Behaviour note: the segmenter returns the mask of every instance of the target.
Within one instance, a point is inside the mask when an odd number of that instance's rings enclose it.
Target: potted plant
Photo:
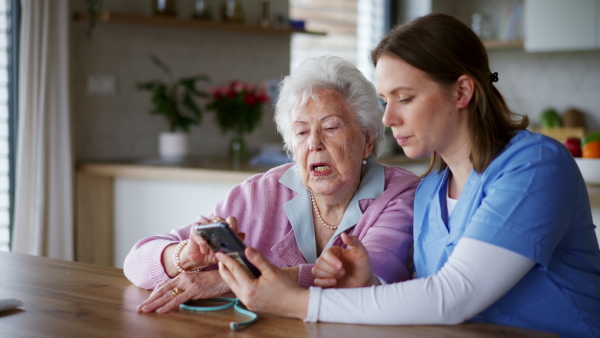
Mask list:
[[[262,105],[269,100],[264,87],[238,81],[231,81],[228,85],[224,85],[210,90],[210,97],[206,106],[207,109],[214,111],[216,121],[219,126],[222,133],[232,132],[229,153],[234,166],[239,166],[240,162],[244,161],[248,159],[248,154],[244,138],[244,133],[250,133],[257,126],[261,119],[262,111]]]
[[[150,112],[152,114],[161,115],[166,118],[169,124],[169,131],[160,134],[159,143],[159,155],[164,160],[175,161],[180,160],[186,157],[188,153],[188,135],[190,126],[200,124],[202,120],[202,111],[199,105],[195,102],[195,98],[204,98],[208,97],[207,93],[197,88],[196,83],[200,81],[209,81],[209,77],[205,75],[200,75],[185,77],[174,81],[171,69],[155,55],[151,55],[150,57],[154,64],[168,76],[168,81],[154,80],[137,83],[137,88],[140,90],[150,91],[152,94],[152,101],[153,107]]]

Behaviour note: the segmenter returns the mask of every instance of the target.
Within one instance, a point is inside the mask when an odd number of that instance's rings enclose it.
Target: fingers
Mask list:
[[[153,291],[148,299],[147,299],[137,307],[138,312],[153,312],[164,313],[169,312],[177,308],[180,304],[185,302],[191,298],[183,287],[178,287],[178,282],[174,279],[160,285]],[[173,291],[177,286],[179,290],[182,293],[177,294]]]
[[[362,244],[358,239],[357,236],[349,235],[346,233],[342,233],[341,236],[342,241],[349,247],[352,248],[360,247]]]
[[[317,286],[325,288],[335,286],[337,283],[337,279],[335,278],[315,278],[314,281],[314,285]]]
[[[273,269],[275,267],[266,259],[265,259],[263,255],[255,249],[251,247],[246,247],[245,252],[246,256],[251,263],[259,270],[263,273]]]
[[[219,273],[221,277],[233,292],[237,295],[240,291],[240,287],[238,281],[238,274],[234,273],[233,271],[238,268],[235,266],[240,264],[236,262],[231,258],[225,254],[221,253],[217,253],[216,257],[219,262]],[[240,278],[249,278],[246,273],[245,275],[240,276]]]
[[[327,249],[321,254],[312,270],[312,274],[317,278],[339,278],[344,275],[345,272],[341,258],[344,249],[336,246]]]

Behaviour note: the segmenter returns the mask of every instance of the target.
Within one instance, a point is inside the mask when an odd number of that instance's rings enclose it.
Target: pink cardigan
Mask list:
[[[210,217],[217,215],[222,217],[235,216],[238,221],[239,232],[245,233],[245,243],[257,249],[273,264],[279,267],[299,266],[298,285],[304,287],[312,286],[314,278],[311,273],[314,262],[308,262],[296,238],[312,234],[313,229],[300,228],[303,235],[294,233],[292,223],[288,217],[293,214],[293,218],[312,224],[312,213],[307,189],[300,183],[294,164],[285,164],[262,174],[254,175],[232,189],[224,201],[216,205]],[[372,197],[358,200],[357,221],[337,231],[330,244],[345,247],[339,235],[341,231],[357,236],[368,250],[374,273],[388,283],[410,279],[412,267],[412,251],[413,199],[419,180],[413,173],[397,167],[384,167],[374,161],[369,161],[371,179],[362,181],[356,196],[360,196],[361,191],[371,191]],[[143,238],[134,245],[124,262],[124,273],[129,280],[141,288],[152,289],[158,284],[169,279],[161,263],[162,251],[169,245],[188,238],[191,227],[199,218],[184,226],[165,234]],[[297,197],[303,207],[286,208],[286,203]],[[295,183],[285,183],[284,176],[291,177]],[[310,240],[314,243],[314,234]]]

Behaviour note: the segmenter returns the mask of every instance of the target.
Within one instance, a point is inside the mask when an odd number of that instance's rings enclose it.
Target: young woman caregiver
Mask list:
[[[321,287],[370,286],[371,274],[367,251],[354,236],[342,235],[349,248],[332,247],[324,252],[313,269],[317,287],[300,289],[252,249],[246,249],[250,259],[262,272],[262,277],[251,280],[231,258],[218,254],[221,276],[247,307],[253,310],[300,318],[309,321],[391,325],[412,324],[457,324],[468,320],[494,323],[557,333],[561,336],[600,337],[600,255],[585,184],[572,156],[560,143],[539,134],[526,131],[527,119],[511,113],[495,85],[499,75],[490,71],[486,51],[477,36],[466,26],[450,16],[433,14],[396,28],[383,39],[372,53],[378,91],[386,106],[383,122],[392,128],[395,137],[408,157],[439,156],[442,165],[424,178],[416,193],[414,219],[414,260],[417,279],[393,284],[347,289]]]

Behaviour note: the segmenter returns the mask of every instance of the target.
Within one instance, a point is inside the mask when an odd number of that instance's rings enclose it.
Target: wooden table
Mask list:
[[[0,298],[18,298],[26,304],[21,308],[0,313],[0,337],[81,337],[85,338],[98,337],[272,337],[437,337],[493,337],[500,336],[523,337],[547,337],[553,335],[541,332],[488,324],[472,323],[453,326],[377,326],[319,323],[307,323],[297,320],[261,314],[257,323],[241,331],[231,332],[228,326],[231,320],[245,320],[231,309],[208,313],[173,312],[168,314],[136,313],[136,306],[151,294],[131,284],[123,275],[122,270],[114,268],[5,252],[0,252]]]

